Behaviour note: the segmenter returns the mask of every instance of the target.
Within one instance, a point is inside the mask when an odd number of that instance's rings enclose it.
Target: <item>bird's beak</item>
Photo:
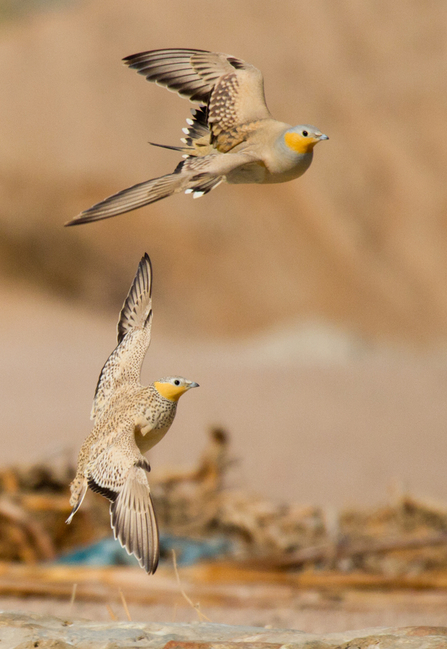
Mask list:
[[[193,388],[200,387],[198,383],[196,382],[192,382],[188,385],[188,389]]]
[[[319,137],[320,142],[322,140],[329,140],[329,137],[327,135],[323,134]]]

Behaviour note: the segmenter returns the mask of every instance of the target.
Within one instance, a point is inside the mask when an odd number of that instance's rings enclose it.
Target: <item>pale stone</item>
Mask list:
[[[367,649],[371,648],[390,649],[447,649],[447,627],[431,627],[377,628],[319,635],[288,629],[276,629],[204,623],[191,624],[167,623],[124,623],[120,622],[102,623],[80,620],[65,620],[50,616],[28,615],[20,613],[4,612],[0,614],[0,645],[6,649],[67,649],[73,647],[80,649],[130,649],[134,648],[169,649]]]

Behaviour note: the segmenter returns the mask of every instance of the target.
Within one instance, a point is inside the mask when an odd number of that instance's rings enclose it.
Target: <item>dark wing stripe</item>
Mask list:
[[[171,71],[167,70],[160,73],[151,75],[155,81],[161,85],[168,85],[171,83],[179,82],[183,85],[188,83],[197,82],[197,75],[192,74],[190,70],[186,70],[182,75],[181,71],[175,70]],[[153,80],[149,76],[145,76],[149,80]]]
[[[174,82],[181,79],[183,83],[197,81],[197,75],[193,73],[190,69],[185,68],[184,70],[174,67],[169,66],[169,69],[158,69],[150,74],[150,76],[159,83],[162,84],[169,85],[170,82]],[[149,76],[145,77],[150,80]]]
[[[118,495],[116,492],[106,487],[100,485],[90,476],[88,479],[88,487],[94,492],[106,497],[109,501],[113,502],[117,499]]]
[[[191,56],[191,55],[199,52],[206,53],[208,50],[204,50],[185,48],[166,48],[164,49],[152,50],[139,53],[125,57],[123,60],[126,64],[130,65],[141,60],[146,60],[149,58],[156,60],[157,58],[164,59],[182,56]]]
[[[143,52],[128,56],[123,59],[123,62],[131,68],[136,68],[144,64],[144,65],[161,63],[174,60],[180,61],[190,60],[191,56],[197,54],[208,54],[209,52],[205,50],[185,49],[174,49],[162,49]]]
[[[201,50],[177,49],[166,49],[145,52],[130,56],[124,59],[124,63],[145,77],[148,81],[152,81],[196,102],[207,103],[215,84],[225,71],[226,67],[232,64],[226,62],[226,55]]]

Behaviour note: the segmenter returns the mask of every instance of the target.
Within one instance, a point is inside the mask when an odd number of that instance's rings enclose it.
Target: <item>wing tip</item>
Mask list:
[[[111,526],[113,531],[114,537],[126,551],[129,555],[133,555],[137,560],[140,566],[150,575],[155,573],[159,564],[159,539],[158,526],[152,499],[150,493],[148,493],[149,499],[148,503],[146,524],[142,533],[149,535],[144,539],[133,538],[131,530],[135,528],[135,520],[132,524],[131,515],[137,516],[139,514],[132,510],[127,509],[126,503],[121,501],[120,497],[110,505]],[[124,507],[128,510],[125,512],[121,511]]]
[[[146,251],[142,257],[140,261],[139,268],[141,267],[142,272],[146,266],[148,276],[147,281],[149,288],[149,297],[152,298],[152,283],[153,269],[151,260],[149,255]]]
[[[114,214],[102,214],[97,212],[93,209],[97,206],[94,206],[88,210],[83,211],[81,213],[65,223],[64,222],[64,227],[70,227],[84,224],[106,219],[116,215]]]
[[[88,222],[89,219],[85,219],[85,218],[82,213],[81,213],[70,220],[64,223],[64,227],[71,227],[77,225],[79,225],[83,223]]]

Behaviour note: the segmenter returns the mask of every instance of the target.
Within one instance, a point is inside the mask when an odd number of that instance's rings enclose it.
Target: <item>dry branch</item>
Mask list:
[[[202,565],[182,570],[182,577],[191,599],[200,602],[202,607],[225,606],[270,608],[273,599],[277,605],[291,605],[300,589],[312,589],[331,591],[343,591],[352,589],[373,590],[447,590],[447,571],[412,575],[387,576],[366,574],[358,572],[345,574],[333,571],[305,572],[300,574],[280,573],[272,571],[255,571],[240,567],[236,564],[220,563]],[[76,601],[99,601],[107,604],[121,602],[120,589],[128,603],[173,605],[180,606],[188,605],[182,596],[172,570],[162,569],[150,578],[138,568],[81,568],[53,566],[0,565],[0,596],[30,596],[55,597],[70,600],[73,593],[73,583],[77,584]]]
[[[260,567],[271,569],[295,569],[307,564],[319,563],[371,554],[384,554],[390,552],[412,550],[443,545],[447,545],[447,532],[416,538],[400,537],[396,539],[388,539],[376,541],[371,540],[347,544],[335,544],[329,543],[306,548],[290,553],[282,555],[272,555],[246,561],[246,566]]]

